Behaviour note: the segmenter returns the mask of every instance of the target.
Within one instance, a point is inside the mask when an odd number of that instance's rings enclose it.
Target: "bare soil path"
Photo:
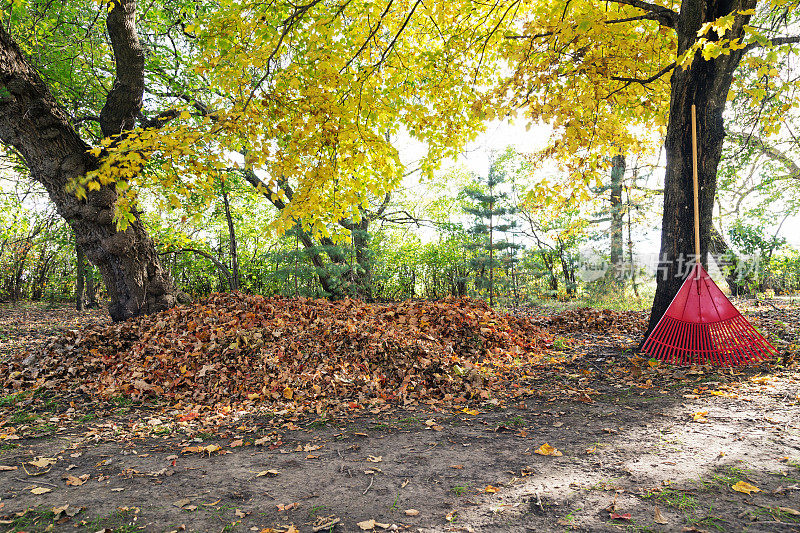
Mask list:
[[[260,531],[343,532],[371,530],[510,532],[539,531],[800,531],[800,368],[786,355],[780,363],[739,371],[704,368],[674,369],[640,362],[621,365],[630,355],[622,349],[630,339],[609,338],[605,344],[580,332],[563,331],[565,348],[576,354],[574,361],[538,382],[525,383],[534,391],[576,385],[598,391],[587,401],[570,400],[568,395],[532,395],[504,405],[487,404],[476,410],[398,409],[360,411],[333,419],[243,414],[213,428],[167,419],[168,408],[156,402],[133,402],[124,398],[102,403],[84,396],[33,391],[0,395],[0,531]],[[759,315],[765,326],[782,329],[787,342],[795,342],[795,321],[770,308]]]

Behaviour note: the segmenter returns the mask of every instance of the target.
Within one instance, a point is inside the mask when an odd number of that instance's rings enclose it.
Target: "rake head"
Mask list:
[[[765,360],[777,354],[777,350],[749,323],[729,301],[701,266],[696,264],[665,313],[644,344],[642,351],[663,361],[679,365],[712,363],[722,366],[740,365]]]

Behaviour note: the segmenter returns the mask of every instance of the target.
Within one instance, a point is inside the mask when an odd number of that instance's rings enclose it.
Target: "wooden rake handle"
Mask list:
[[[696,115],[696,106],[692,103],[691,112],[692,140],[692,156],[693,178],[694,215],[694,233],[695,255],[697,264],[701,264],[700,251],[699,220],[699,196],[697,154],[697,138]]]

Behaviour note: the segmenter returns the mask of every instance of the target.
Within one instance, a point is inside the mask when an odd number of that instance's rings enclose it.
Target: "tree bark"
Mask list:
[[[88,259],[99,268],[110,298],[109,314],[115,321],[172,307],[175,302],[173,283],[161,266],[153,244],[137,213],[134,220],[125,231],[118,231],[112,216],[117,195],[113,187],[105,187],[89,193],[85,201],[66,191],[67,183],[98,167],[98,159],[88,153],[89,147],[71,126],[67,113],[60,107],[42,79],[23,55],[18,45],[4,28],[0,27],[0,141],[15,148],[23,157],[33,178],[44,186],[59,213],[73,229]],[[116,1],[108,17],[108,27],[114,47],[118,78],[103,109],[102,129],[105,135],[119,133],[130,127],[140,111],[143,86],[143,62],[139,62],[140,50],[127,53],[125,46],[136,48],[138,44],[134,28],[135,0]],[[135,58],[130,66],[123,63],[129,57]],[[135,77],[141,78],[141,84],[130,81]]]
[[[619,268],[623,260],[623,217],[624,213],[622,201],[623,179],[626,167],[625,155],[618,154],[613,157],[612,162],[610,196],[610,211],[611,217],[610,238],[611,242],[610,253],[610,262],[614,271],[614,279],[618,278],[623,269]]]
[[[738,284],[736,276],[736,265],[737,259],[729,247],[723,236],[712,225],[710,232],[709,251],[718,266],[725,276],[726,282],[732,294],[737,295],[747,292],[746,289]],[[725,266],[733,267],[727,272]]]
[[[76,243],[75,249],[76,251],[76,292],[75,296],[76,310],[80,312],[84,310],[85,306],[85,290],[84,292],[86,275],[85,268],[85,255],[81,247]]]
[[[722,115],[734,72],[742,58],[743,50],[731,50],[729,54],[707,61],[698,53],[689,69],[675,68],[671,78],[671,93],[669,119],[665,144],[667,159],[664,193],[660,263],[657,275],[657,287],[648,327],[645,338],[649,335],[664,313],[682,284],[694,257],[692,161],[691,134],[691,107],[694,103],[697,108],[698,140],[698,170],[700,225],[700,252],[703,260],[708,250],[714,197],[716,190],[716,175],[725,134]],[[683,0],[676,26],[679,56],[695,43],[701,24],[738,11],[754,8],[757,0]],[[724,37],[731,40],[741,37],[749,16],[737,15],[731,28]],[[712,31],[706,37],[711,40],[719,38]]]
[[[224,182],[222,185],[222,194],[226,219],[229,232],[229,249],[231,257],[231,270],[229,278],[229,282],[231,290],[236,291],[240,290],[239,279],[239,266],[238,259],[237,242],[235,229],[230,211],[229,201]]]

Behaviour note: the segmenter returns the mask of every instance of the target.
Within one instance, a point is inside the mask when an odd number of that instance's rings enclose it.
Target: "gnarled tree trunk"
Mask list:
[[[161,266],[152,241],[138,215],[125,231],[117,231],[112,215],[117,195],[113,186],[89,192],[87,200],[80,200],[65,187],[74,179],[98,167],[98,159],[87,152],[89,147],[71,126],[66,113],[54,98],[43,80],[21,52],[17,42],[0,26],[0,141],[15,148],[24,159],[33,178],[44,186],[59,213],[71,226],[88,259],[100,269],[110,299],[109,312],[114,321],[171,307],[175,303],[173,283]],[[141,109],[143,89],[143,56],[135,31],[135,0],[117,1],[108,16],[108,27],[117,64],[117,78],[99,118],[104,135],[112,135],[130,129]]]

